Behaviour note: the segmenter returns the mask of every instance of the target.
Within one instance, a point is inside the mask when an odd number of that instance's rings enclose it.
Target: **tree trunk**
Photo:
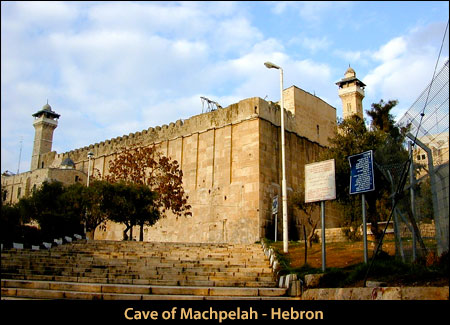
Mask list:
[[[304,257],[305,255],[304,263],[306,266],[307,262],[307,243],[306,228],[304,224],[303,225],[304,241],[305,250]]]
[[[317,225],[319,221],[319,217],[315,222],[316,223],[312,224],[312,228],[310,234],[309,234],[307,239],[308,239],[309,246],[312,247],[312,242],[315,232]]]
[[[376,208],[376,197],[374,194],[374,192],[370,192],[370,194],[366,195],[367,211],[367,220],[370,222],[371,226],[371,230],[374,237],[375,245],[377,248],[379,244],[380,246],[378,250],[378,251],[382,251],[382,243],[381,239],[383,231],[379,229],[378,225],[379,217],[378,219],[378,214]]]
[[[123,232],[123,240],[125,241],[130,240],[131,235],[130,238],[127,233],[130,230],[131,226],[127,224],[126,223],[126,227],[124,231]]]
[[[139,241],[143,242],[141,241],[145,240],[143,239],[144,235],[144,225],[142,222],[140,225],[140,232]]]

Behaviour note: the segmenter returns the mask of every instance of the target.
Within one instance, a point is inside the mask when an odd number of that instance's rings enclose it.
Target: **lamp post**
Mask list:
[[[283,69],[280,67],[270,62],[265,62],[264,64],[267,68],[272,69],[278,69],[280,72],[280,88],[281,96],[280,101],[281,113],[281,141],[282,163],[282,208],[283,230],[283,249],[284,253],[288,253],[288,227],[287,204],[287,195],[285,165],[285,138],[284,115],[284,110],[283,87]]]

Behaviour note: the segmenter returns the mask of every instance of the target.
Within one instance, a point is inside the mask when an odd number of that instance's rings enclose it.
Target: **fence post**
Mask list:
[[[433,212],[435,223],[436,231],[436,235],[437,249],[438,255],[441,255],[445,250],[442,233],[442,221],[439,212],[437,198],[437,192],[435,180],[435,175],[434,170],[432,153],[431,149],[413,135],[411,133],[407,133],[406,136],[413,141],[424,150],[427,154],[428,163],[428,167],[430,179],[431,190],[432,194]]]

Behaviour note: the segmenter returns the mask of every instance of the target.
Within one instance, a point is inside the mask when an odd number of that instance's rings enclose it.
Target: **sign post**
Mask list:
[[[272,203],[272,214],[274,214],[275,222],[275,234],[274,239],[276,243],[277,241],[277,224],[278,204],[278,195],[274,196]]]
[[[364,193],[375,190],[374,178],[373,159],[373,151],[370,150],[365,152],[348,157],[350,168],[350,194],[362,194],[362,217],[364,253],[364,263],[368,264],[367,230],[366,212],[365,201],[365,197]]]
[[[320,201],[321,205],[322,252],[322,270],[324,273],[326,266],[326,254],[325,231],[325,202],[323,201],[336,199],[335,172],[335,159],[305,165],[305,203],[310,203]]]

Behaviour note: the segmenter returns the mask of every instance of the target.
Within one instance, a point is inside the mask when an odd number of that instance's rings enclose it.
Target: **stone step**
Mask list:
[[[209,297],[280,297],[286,295],[286,289],[282,288],[246,288],[226,287],[168,286],[138,285],[85,283],[46,281],[16,280],[1,279],[2,289],[2,296],[32,298],[61,299],[102,299],[106,300],[112,298],[112,295],[128,295],[115,298],[126,298],[134,300],[151,299],[151,295],[162,296],[192,296],[204,298]]]
[[[286,295],[286,289],[277,288],[277,283],[261,246],[254,245],[202,244],[93,241],[92,241],[79,241],[44,250],[37,251],[29,250],[5,250],[1,255],[2,295],[34,298],[38,297],[50,299],[109,299],[116,294],[118,300],[132,294],[134,299],[152,299],[158,296],[176,297],[181,296],[201,297],[207,299],[218,297],[280,297]]]
[[[196,286],[213,286],[224,287],[228,286],[241,287],[265,287],[269,288],[276,287],[276,282],[272,281],[265,281],[261,280],[255,281],[238,279],[212,280],[208,280],[203,278],[197,279],[193,278],[181,279],[167,278],[169,279],[135,279],[124,276],[120,278],[88,277],[61,276],[45,275],[40,275],[6,274],[2,274],[3,279],[20,280],[47,281],[74,282],[85,283],[125,284],[150,285],[163,285]]]
[[[201,255],[177,256],[172,255],[160,256],[116,256],[112,253],[105,253],[103,257],[101,254],[92,254],[84,252],[74,252],[66,254],[56,254],[53,252],[50,254],[43,252],[36,251],[35,253],[31,252],[21,253],[23,252],[11,252],[7,251],[1,253],[5,258],[20,261],[26,260],[37,261],[56,260],[62,263],[65,261],[83,261],[88,262],[97,260],[107,262],[116,261],[120,264],[120,261],[125,261],[128,263],[136,263],[158,261],[169,263],[177,263],[181,261],[189,262],[198,264],[205,261],[215,264],[219,264],[223,263],[228,264],[264,264],[264,255],[256,256],[224,256],[220,257],[216,256]]]

